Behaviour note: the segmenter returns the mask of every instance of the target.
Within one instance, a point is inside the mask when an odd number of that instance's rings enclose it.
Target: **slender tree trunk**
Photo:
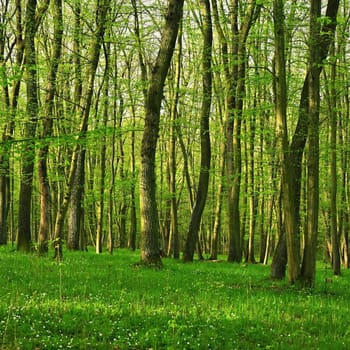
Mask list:
[[[341,203],[348,203],[339,207],[339,232],[342,237],[341,248],[342,254],[341,259],[345,268],[350,268],[349,247],[349,217],[349,168],[348,166],[349,162],[349,152],[341,152],[341,192],[340,197]],[[350,109],[349,89],[347,89],[344,94],[344,113],[340,119],[339,117],[339,148],[344,149],[345,145],[349,143],[349,131]],[[341,76],[345,82],[346,80],[347,72]],[[342,57],[342,63],[346,62],[345,53]],[[343,54],[346,51],[342,50]]]
[[[236,102],[236,93],[238,81],[238,8],[238,1],[234,0],[232,3],[231,17],[232,39],[232,54],[235,58],[237,62],[233,63],[232,72],[230,72],[229,64],[226,69],[226,82],[228,89],[228,93],[226,111],[227,109],[226,126],[226,141],[227,145],[226,160],[227,177],[228,209],[228,236],[229,242],[228,261],[233,262],[241,262],[242,257],[241,234],[241,228],[240,230],[241,221],[239,209],[239,198],[241,167],[241,161],[240,148],[234,153],[234,126]],[[235,131],[240,131],[240,121],[236,118],[239,128]],[[240,140],[235,139],[238,143],[237,146],[240,145]],[[234,155],[236,154],[235,161],[234,163]],[[237,178],[234,177],[236,173]]]
[[[337,209],[337,138],[337,115],[338,117],[337,108],[337,93],[335,85],[336,77],[336,61],[331,64],[330,88],[329,105],[330,127],[330,146],[331,152],[330,177],[331,181],[330,196],[331,234],[332,248],[332,261],[333,273],[336,275],[340,275],[340,247],[338,230],[337,217],[338,210]],[[334,58],[335,53],[334,41],[331,46],[331,54]]]
[[[98,207],[97,211],[96,244],[96,253],[102,253],[101,240],[103,233],[104,228],[105,198],[105,188],[106,166],[106,131],[109,113],[109,67],[110,45],[110,41],[107,41],[105,48],[105,60],[104,87],[103,107],[102,126],[104,135],[103,135],[101,148],[100,151],[100,166],[99,193]]]
[[[170,229],[167,253],[168,256],[172,255],[174,259],[180,259],[180,243],[178,225],[178,219],[176,187],[176,173],[177,175],[176,166],[176,126],[178,114],[179,93],[181,72],[182,54],[182,21],[180,25],[178,37],[178,53],[176,62],[174,94],[171,111],[169,151],[169,166],[170,170],[169,179],[169,188],[171,196],[170,203]]]
[[[132,120],[132,126],[130,144],[131,152],[130,156],[131,158],[130,163],[131,176],[130,199],[130,230],[128,240],[128,248],[135,252],[136,247],[137,225],[136,195],[135,190],[136,192],[136,165],[135,146],[135,142],[136,114],[136,110],[132,90],[130,85],[131,81],[131,68],[130,62],[127,62],[128,86],[128,95],[131,102]],[[144,78],[146,79],[146,74]]]
[[[211,251],[210,260],[218,260],[218,248],[219,238],[221,230],[221,226],[222,204],[224,189],[224,178],[225,174],[226,144],[223,142],[221,146],[222,150],[220,160],[219,169],[221,169],[221,175],[219,179],[219,182],[216,194],[216,203],[214,215],[214,221],[212,237],[211,246]]]
[[[290,167],[291,166],[288,151],[288,137],[286,113],[287,109],[286,67],[284,44],[285,39],[284,28],[284,8],[282,0],[274,0],[274,20],[275,42],[275,108],[277,136],[280,146],[280,154],[282,173],[282,194],[283,216],[285,230],[288,262],[288,275],[290,283],[294,283],[299,279],[300,271],[299,240],[297,233],[297,229],[295,217],[294,196]],[[278,261],[283,261],[283,259],[278,259]]]
[[[203,73],[202,81],[203,87],[203,95],[201,115],[201,126],[200,130],[201,144],[201,165],[197,193],[188,230],[183,259],[185,262],[189,262],[193,261],[193,258],[202,216],[206,200],[209,182],[209,175],[211,156],[211,151],[209,127],[209,121],[211,104],[212,90],[212,72],[211,68],[212,54],[212,32],[211,15],[210,2],[207,0],[201,0],[200,3],[203,22],[203,57],[202,55]]]
[[[116,136],[117,122],[117,112],[118,110],[117,105],[117,101],[119,92],[117,80],[118,80],[117,72],[114,77],[114,91],[113,98],[114,96],[113,111],[113,132],[111,149],[111,153],[110,158],[111,156],[110,174],[111,180],[109,189],[108,194],[108,250],[111,255],[114,249],[115,241],[115,237],[113,224],[114,220],[113,221],[114,205],[114,195],[116,172],[116,166],[115,162],[116,146],[117,134]],[[115,68],[117,65],[115,62]]]
[[[38,105],[37,74],[35,44],[35,36],[37,28],[36,17],[36,10],[37,4],[36,0],[28,0],[26,5],[25,30],[24,46],[25,48],[25,77],[27,96],[27,100],[26,111],[27,119],[25,123],[24,136],[25,141],[22,146],[21,157],[20,184],[19,195],[18,224],[17,250],[29,252],[31,243],[31,213],[32,187],[35,153],[35,143],[34,139],[35,135],[38,116]]]
[[[165,23],[161,37],[160,47],[156,61],[153,67],[149,85],[145,102],[145,123],[141,146],[140,196],[141,222],[141,263],[148,265],[154,265],[161,266],[161,262],[159,241],[160,235],[156,196],[155,156],[159,130],[161,104],[163,95],[163,89],[175,46],[180,21],[182,17],[183,9],[183,0],[169,0],[167,13]]]
[[[50,71],[48,76],[47,91],[45,105],[45,113],[42,137],[44,140],[44,146],[39,151],[38,174],[40,189],[40,213],[39,242],[39,254],[46,254],[48,251],[48,240],[51,227],[51,199],[50,190],[47,167],[47,158],[49,150],[48,138],[52,135],[53,127],[53,120],[52,116],[53,112],[53,105],[56,92],[56,79],[62,48],[63,25],[62,6],[62,0],[54,0],[54,45]]]
[[[2,131],[2,142],[0,148],[0,245],[4,245],[7,244],[8,238],[8,215],[10,207],[11,195],[10,160],[11,148],[11,141],[13,137],[14,129],[14,119],[16,106],[10,103],[17,100],[19,89],[16,90],[16,86],[19,86],[19,80],[14,82],[15,89],[13,89],[14,95],[11,100],[10,91],[10,85],[7,76],[5,54],[5,49],[8,44],[6,36],[6,31],[7,21],[10,17],[9,10],[9,1],[5,1],[1,10],[0,27],[0,65],[2,68],[0,71],[0,81],[2,81],[2,89],[4,97],[4,105],[7,111],[7,120]],[[22,40],[21,11],[21,7],[20,2],[16,4],[17,21],[16,42]],[[16,60],[19,67],[22,63],[23,53],[23,48],[17,46],[17,55]]]
[[[301,277],[305,286],[314,287],[316,268],[317,242],[318,232],[319,196],[319,123],[320,91],[320,83],[319,64],[321,66],[319,45],[320,41],[320,26],[319,19],[321,15],[321,0],[311,0],[310,16],[309,63],[310,67],[309,82],[308,111],[309,126],[308,129],[308,143],[309,145],[307,163],[308,168],[307,179],[307,229],[305,233],[305,243],[301,273]]]
[[[249,168],[248,172],[249,194],[249,231],[248,248],[247,261],[251,263],[256,263],[254,254],[255,232],[256,228],[257,204],[258,201],[255,180],[255,167],[254,154],[255,148],[254,144],[256,140],[255,139],[256,118],[253,114],[250,121],[250,131],[249,154]]]
[[[81,244],[81,240],[83,221],[83,210],[81,201],[82,201],[84,189],[85,175],[85,152],[80,151],[77,161],[77,168],[74,180],[75,184],[73,186],[68,213],[67,248],[71,250],[78,250],[82,248]],[[74,86],[74,106],[73,110],[77,115],[79,112],[79,107],[81,102],[83,86],[82,78],[81,57],[81,44],[80,40],[81,34],[81,5],[80,0],[75,1],[74,14],[75,12],[73,44],[74,51],[73,60],[75,77]]]

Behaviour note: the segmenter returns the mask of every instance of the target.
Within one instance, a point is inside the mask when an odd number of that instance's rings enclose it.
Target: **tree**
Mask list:
[[[37,13],[37,0],[28,0],[26,6],[25,25],[24,48],[25,63],[26,101],[26,113],[27,117],[24,130],[24,138],[21,158],[22,162],[20,171],[21,177],[19,193],[18,226],[17,250],[28,252],[30,250],[31,238],[31,209],[32,193],[35,153],[35,139],[39,108],[39,102],[37,80],[37,63],[35,43],[35,36],[41,20],[49,5],[49,1],[45,1],[41,8],[39,8]]]
[[[212,30],[210,2],[207,0],[202,0],[200,3],[201,6],[203,38],[203,59],[202,57],[203,73],[202,79],[203,91],[201,117],[200,137],[201,139],[201,163],[198,186],[195,202],[192,211],[183,258],[184,262],[189,262],[193,261],[195,247],[198,237],[198,233],[200,226],[202,214],[205,206],[209,182],[209,175],[211,156],[211,151],[209,125],[209,120],[211,108],[212,90],[212,39],[213,35]]]
[[[51,199],[47,165],[47,160],[49,149],[49,139],[52,135],[53,131],[53,106],[56,93],[56,85],[57,73],[62,51],[63,22],[62,7],[62,0],[55,0],[53,4],[54,13],[53,14],[54,29],[53,50],[49,74],[48,75],[47,90],[45,102],[44,116],[42,136],[44,146],[40,148],[39,152],[38,171],[38,176],[40,187],[40,210],[39,245],[38,249],[40,254],[46,254],[48,251],[48,240],[51,228]]]
[[[146,95],[145,104],[145,122],[141,145],[140,195],[141,233],[141,261],[143,264],[161,266],[161,262],[159,242],[159,229],[156,194],[155,159],[159,129],[161,102],[162,102],[164,85],[174,50],[180,22],[183,12],[183,0],[169,0],[157,58],[152,68],[149,85]]]
[[[178,208],[176,186],[176,176],[177,172],[176,165],[176,141],[177,137],[176,132],[178,115],[179,93],[181,80],[182,48],[182,21],[180,25],[178,37],[178,51],[175,66],[174,81],[174,90],[172,98],[172,103],[170,113],[171,117],[170,124],[169,156],[169,190],[171,198],[170,199],[170,228],[167,251],[167,255],[169,256],[173,255],[174,259],[180,259],[180,243],[178,223]]]
[[[63,232],[63,225],[73,191],[74,191],[74,185],[82,186],[82,183],[77,183],[76,178],[78,163],[82,153],[83,152],[81,143],[86,136],[91,106],[94,87],[94,83],[100,54],[100,50],[104,37],[110,6],[110,0],[105,0],[98,3],[96,9],[96,30],[92,40],[89,58],[90,65],[87,73],[88,81],[84,97],[84,106],[81,110],[80,114],[81,120],[79,133],[77,139],[77,144],[73,152],[72,158],[67,181],[64,198],[63,202],[58,213],[57,213],[54,231],[54,238],[55,258],[60,260],[63,254],[62,250]]]
[[[68,210],[68,223],[67,244],[67,248],[73,250],[79,250],[80,246],[80,240],[82,231],[83,217],[82,199],[84,193],[85,171],[85,152],[81,151],[78,157],[76,166],[77,168],[74,178],[74,182]],[[73,46],[74,50],[73,57],[73,67],[75,76],[73,98],[74,103],[70,113],[79,115],[79,107],[81,103],[83,86],[81,57],[82,53],[81,46],[82,46],[81,39],[82,28],[81,21],[81,2],[77,0],[74,5],[74,25]]]
[[[301,221],[300,215],[302,172],[302,160],[309,130],[309,120],[310,106],[309,102],[310,96],[310,69],[308,69],[303,85],[300,98],[298,118],[294,134],[288,149],[292,186],[293,195],[290,199],[294,202],[289,204],[294,208],[294,219],[297,226],[293,236],[288,238],[287,228],[286,227],[287,241],[287,253],[290,249],[295,253],[289,252],[288,259],[288,271],[290,283],[293,283],[300,279],[300,256],[298,251],[300,231]],[[312,65],[313,69],[312,74],[314,74],[312,79],[316,79],[320,74],[322,70],[322,66],[321,62],[327,57],[330,43],[334,34],[336,26],[336,20],[339,4],[339,0],[328,0],[325,18],[329,19],[323,23],[321,30],[322,34],[319,38],[319,47],[318,60],[319,64]],[[310,238],[307,243],[303,257],[307,260],[309,255],[314,253],[315,245],[314,237]],[[309,262],[303,262],[305,274],[304,278],[309,279],[310,274],[306,272],[306,265],[309,269]],[[310,212],[309,218],[313,217],[315,220],[315,214]],[[309,229],[314,230],[315,227],[311,228],[311,222]],[[309,206],[310,210],[316,209]],[[284,239],[281,235],[279,239]],[[281,262],[286,261],[281,258]],[[313,270],[312,265],[309,270]],[[311,236],[316,232],[310,233]],[[311,256],[311,265],[313,260]],[[317,143],[314,138],[313,142]],[[280,267],[278,270],[283,271]],[[282,247],[284,245],[277,245]]]
[[[292,186],[291,167],[288,150],[287,112],[287,95],[285,53],[284,40],[285,42],[284,25],[284,14],[283,1],[279,0],[274,0],[273,6],[274,14],[275,48],[275,103],[276,125],[276,131],[280,146],[280,153],[282,173],[282,198],[287,251],[288,261],[288,273],[290,282],[293,283],[298,279],[300,273],[299,256],[299,246],[294,207],[294,190]],[[282,245],[284,237],[282,235],[280,241]],[[284,259],[282,255],[279,259]]]
[[[330,189],[330,215],[332,254],[332,267],[335,275],[340,275],[340,249],[337,219],[338,215],[337,204],[337,189],[338,191],[337,180],[337,123],[338,115],[337,110],[336,71],[335,48],[334,41],[331,46],[331,53],[332,59],[331,63],[330,90],[328,99],[330,124],[330,146],[331,150],[330,169],[331,188]]]
[[[10,45],[8,41],[7,29],[9,26],[10,17],[9,12],[11,9],[9,1],[5,1],[1,9],[0,30],[0,78],[4,99],[4,105],[6,120],[5,120],[1,138],[2,142],[0,150],[0,240],[0,244],[6,244],[8,239],[8,218],[12,201],[11,194],[11,152],[12,142],[14,138],[15,124],[15,117],[18,104],[18,100],[20,89],[22,74],[20,67],[22,66],[24,53],[22,17],[22,8],[20,0],[16,0],[15,7],[16,15],[14,37],[14,44]],[[17,76],[9,77],[6,66],[7,62],[11,56],[11,52],[16,49],[14,64],[13,68],[16,73],[17,70]],[[9,47],[9,52],[5,52],[7,47]],[[9,82],[12,81],[12,90]]]

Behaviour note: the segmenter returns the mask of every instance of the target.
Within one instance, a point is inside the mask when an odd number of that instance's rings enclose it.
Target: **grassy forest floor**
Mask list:
[[[318,268],[316,289],[304,290],[289,286],[286,281],[270,281],[269,276],[269,267],[261,265],[242,265],[208,261],[186,264],[169,259],[164,259],[164,268],[160,270],[141,268],[134,264],[139,260],[138,252],[134,253],[126,250],[116,250],[114,255],[76,252],[65,252],[64,262],[58,263],[50,258],[40,258],[34,255],[25,255],[12,251],[10,247],[1,247],[0,255],[0,349],[235,349],[350,349],[350,271],[343,271],[342,277],[333,277],[331,270],[321,263]]]

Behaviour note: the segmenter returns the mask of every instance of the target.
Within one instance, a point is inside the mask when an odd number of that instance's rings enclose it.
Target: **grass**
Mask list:
[[[63,263],[58,263],[50,259],[11,252],[9,247],[1,247],[0,255],[0,349],[299,349],[350,349],[349,295],[350,285],[350,271],[343,271],[343,277],[332,277],[331,271],[320,265],[318,270],[316,288],[312,290],[302,290],[288,286],[286,281],[271,281],[269,277],[269,267],[258,265],[236,265],[223,262],[198,262],[186,264],[165,258],[164,268],[160,270],[141,268],[133,264],[139,260],[138,254],[123,250],[116,250],[114,255],[74,252],[66,252]]]

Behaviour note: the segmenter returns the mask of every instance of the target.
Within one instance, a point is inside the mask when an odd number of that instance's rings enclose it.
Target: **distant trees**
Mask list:
[[[161,265],[161,253],[192,262],[197,248],[199,258],[218,259],[222,253],[232,262],[267,263],[272,256],[271,273],[272,278],[283,278],[287,269],[289,282],[313,286],[316,259],[320,252],[332,263],[334,273],[339,274],[341,265],[349,266],[348,235],[350,225],[348,179],[349,151],[349,74],[346,68],[349,60],[349,3],[330,0],[324,5],[318,0],[300,3],[293,1],[177,1],[170,0],[164,8],[155,1],[101,1],[91,4],[79,0],[69,3],[60,0],[13,2],[3,0],[0,10],[0,129],[0,244],[16,240],[19,251],[37,250],[45,255],[53,242],[57,257],[61,256],[64,242],[69,249],[84,249],[91,244],[99,254],[106,246],[111,254],[115,247],[141,248],[141,262]]]

